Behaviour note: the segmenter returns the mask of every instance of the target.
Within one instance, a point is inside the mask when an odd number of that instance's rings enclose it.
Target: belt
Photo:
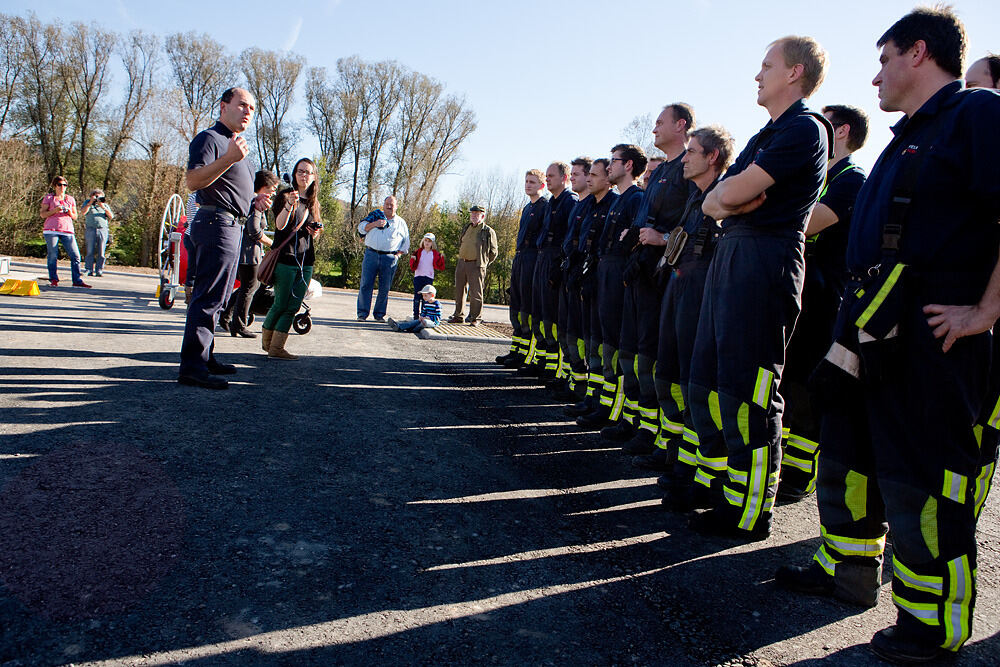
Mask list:
[[[462,258],[462,261],[467,262],[476,262],[479,260],[477,259],[466,259]]]
[[[213,213],[218,213],[231,216],[235,220],[240,221],[245,220],[247,216],[235,213],[226,208],[212,205],[201,205],[198,210]]]
[[[366,250],[374,252],[381,255],[388,255],[395,254],[395,251],[383,251],[375,249],[370,247],[366,247]]]

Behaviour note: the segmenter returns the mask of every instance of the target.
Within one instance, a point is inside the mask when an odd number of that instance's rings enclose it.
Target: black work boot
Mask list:
[[[497,356],[494,361],[499,365],[504,366],[509,361],[516,357],[516,353],[512,350],[507,353],[508,354]]]
[[[753,528],[749,530],[738,528],[738,516],[730,511],[724,511],[717,508],[708,510],[691,518],[689,522],[689,527],[703,535],[729,538],[749,543],[767,539],[770,535],[772,518],[769,514],[758,518]]]
[[[631,439],[635,433],[635,427],[623,418],[618,423],[606,427],[601,430],[601,434],[602,438],[615,442],[625,442]]]
[[[781,472],[777,494],[777,499],[786,503],[793,503],[808,497],[814,492],[807,489],[810,484],[813,476],[795,468],[790,468],[783,465]]]
[[[580,417],[594,410],[596,402],[592,400],[592,396],[587,396],[582,400],[572,405],[570,405],[564,408],[564,415],[571,417]]]
[[[577,418],[576,422],[578,426],[586,430],[596,430],[608,424],[611,412],[610,408],[599,404],[593,411]]]
[[[519,368],[524,364],[526,356],[519,352],[515,352],[512,357],[502,364],[507,368]]]
[[[648,454],[635,456],[633,460],[633,465],[637,468],[659,472],[666,472],[671,470],[672,466],[668,459],[668,453],[666,449],[659,448],[654,446],[654,451]],[[625,443],[627,448],[629,443]]]
[[[541,375],[544,371],[544,367],[536,361],[522,366],[515,372],[516,375],[522,377],[541,377]]]
[[[950,653],[927,639],[927,635],[910,630],[904,626],[897,624],[880,631],[873,636],[870,642],[870,649],[879,657],[890,662],[898,664],[913,664],[929,662],[942,658]]]
[[[640,428],[635,431],[635,435],[623,445],[622,452],[623,454],[635,456],[647,456],[655,453],[658,449],[655,445],[656,434],[643,428]]]

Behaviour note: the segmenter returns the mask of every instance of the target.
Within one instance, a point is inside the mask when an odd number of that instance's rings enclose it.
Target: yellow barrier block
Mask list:
[[[33,280],[28,281],[20,281],[20,283],[12,293],[12,294],[22,296],[38,296],[41,294],[37,284],[37,281]]]
[[[155,291],[154,298],[156,298],[158,299],[160,295],[161,286],[158,284]]]
[[[0,289],[0,294],[12,294],[15,289],[19,286],[21,281],[13,279],[6,279],[4,283]]]

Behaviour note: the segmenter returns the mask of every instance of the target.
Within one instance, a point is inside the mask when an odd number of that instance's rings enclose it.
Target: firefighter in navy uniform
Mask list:
[[[619,364],[622,373],[625,398],[624,418],[617,424],[602,431],[602,436],[613,441],[625,441],[623,453],[631,455],[645,455],[653,453],[660,428],[660,419],[653,371],[657,355],[659,326],[659,314],[665,282],[654,275],[661,251],[638,242],[638,234],[646,227],[658,232],[660,238],[677,226],[693,186],[683,176],[682,158],[687,145],[687,136],[694,124],[694,112],[688,104],[675,103],[666,106],[658,116],[653,131],[656,147],[667,155],[667,160],[653,171],[646,186],[640,208],[633,222],[628,246],[632,249],[624,272],[625,288],[620,339]]]
[[[543,196],[544,186],[544,176],[539,169],[531,169],[525,173],[525,192],[531,201],[523,207],[520,219],[514,259],[512,263],[510,279],[510,302],[509,306],[510,318],[513,328],[511,349],[508,354],[496,358],[497,363],[513,369],[527,362],[532,349],[532,335],[530,322],[531,300],[531,284],[537,252],[533,241],[537,236],[547,205],[547,199]]]
[[[819,446],[821,403],[807,385],[809,376],[823,358],[832,341],[834,324],[848,276],[846,261],[847,240],[856,197],[866,177],[862,168],[853,162],[851,155],[864,145],[868,132],[868,117],[862,110],[852,106],[835,105],[824,107],[823,113],[834,127],[834,157],[830,160],[826,180],[819,201],[811,213],[806,229],[806,269],[802,295],[802,309],[786,353],[786,364],[779,391],[786,400],[783,429],[784,447],[778,493],[778,499],[799,500],[815,491],[816,467]]]
[[[602,333],[602,354],[603,384],[598,406],[592,411],[577,418],[577,424],[584,429],[594,429],[621,418],[624,401],[619,360],[619,352],[624,292],[623,276],[626,259],[633,245],[638,243],[637,234],[633,240],[628,233],[641,205],[643,192],[636,183],[644,171],[648,159],[640,147],[630,144],[620,144],[613,147],[608,169],[608,180],[619,189],[620,195],[611,205],[597,243],[598,264],[597,269],[597,317]]]
[[[550,164],[545,174],[546,184],[551,196],[535,241],[538,253],[532,278],[532,330],[536,340],[536,350],[537,366],[533,369],[521,369],[522,374],[529,374],[533,371],[538,377],[548,380],[554,379],[559,366],[559,353],[556,326],[558,315],[559,293],[557,285],[559,274],[559,257],[570,214],[578,199],[575,193],[567,187],[569,180],[570,166],[563,161]]]
[[[887,528],[892,530],[893,556],[892,598],[897,608],[897,624],[875,634],[870,647],[880,657],[899,662],[929,661],[958,650],[970,636],[975,597],[977,500],[983,492],[980,433],[975,424],[983,416],[991,367],[992,328],[1000,314],[1000,133],[1000,94],[986,90],[962,90],[960,80],[966,40],[963,26],[949,8],[920,8],[900,19],[879,39],[881,68],[873,82],[879,89],[880,109],[905,113],[858,196],[848,246],[848,265],[852,275],[838,316],[835,341],[815,377],[823,380],[824,409],[818,487],[822,543],[809,567],[783,566],[776,575],[777,584],[802,592],[830,595],[869,607],[876,604]]]
[[[722,231],[708,275],[691,366],[689,388],[691,416],[702,446],[722,436],[726,445],[726,462],[712,461],[714,508],[691,519],[691,527],[702,532],[755,541],[769,536],[780,461],[782,399],[777,390],[783,368],[785,347],[799,312],[804,266],[804,232],[806,220],[820,193],[830,155],[832,128],[824,117],[808,110],[803,100],[819,87],[826,69],[826,55],[818,44],[809,37],[784,37],[769,46],[758,75],[758,104],[766,108],[772,120],[749,142],[721,182],[705,197],[702,212],[722,222]]]
[[[579,199],[570,214],[566,232],[560,245],[559,310],[557,325],[557,339],[562,355],[559,376],[549,384],[559,398],[570,400],[583,399],[587,388],[587,362],[583,332],[581,295],[578,282],[570,286],[570,271],[573,257],[578,255],[577,248],[582,223],[593,204],[593,197],[588,194],[587,178],[593,161],[587,157],[579,157],[571,161],[570,186]]]
[[[635,463],[638,467],[667,472],[658,482],[665,493],[664,503],[676,509],[687,509],[691,506],[698,458],[698,439],[689,411],[685,410],[688,399],[688,382],[695,338],[708,271],[719,234],[719,227],[715,220],[702,213],[700,205],[732,161],[735,151],[733,139],[724,128],[710,126],[693,131],[683,158],[684,177],[696,186],[686,204],[678,231],[663,235],[650,228],[642,230],[640,239],[646,244],[663,248],[660,271],[673,271],[662,300],[660,315],[660,336],[655,375],[659,403],[668,436],[652,455],[636,457]],[[725,444],[720,439],[715,445],[720,457],[725,457]]]
[[[597,258],[598,238],[603,230],[608,211],[619,195],[610,190],[611,184],[608,179],[609,159],[600,157],[592,163],[587,180],[590,204],[579,225],[579,232],[575,252],[571,254],[567,281],[570,289],[579,293],[581,304],[582,335],[584,340],[587,364],[587,381],[586,398],[564,410],[568,417],[579,417],[597,409],[604,383],[602,334],[597,301]]]

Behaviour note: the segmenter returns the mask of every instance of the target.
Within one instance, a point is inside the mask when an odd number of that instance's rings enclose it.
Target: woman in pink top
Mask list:
[[[445,269],[445,260],[443,254],[438,251],[436,244],[436,239],[433,233],[428,232],[423,237],[420,245],[415,254],[411,256],[409,261],[410,267],[414,274],[413,282],[414,286],[414,319],[418,319],[422,300],[421,289],[425,286],[433,283],[435,270],[440,271]]]
[[[91,286],[83,282],[80,269],[80,252],[75,239],[74,223],[77,217],[76,203],[73,197],[66,194],[68,183],[64,177],[58,176],[51,181],[52,191],[41,200],[40,215],[44,220],[43,233],[47,247],[47,262],[50,284],[58,287],[57,265],[58,245],[62,244],[71,262],[71,273],[73,286],[87,288]]]

